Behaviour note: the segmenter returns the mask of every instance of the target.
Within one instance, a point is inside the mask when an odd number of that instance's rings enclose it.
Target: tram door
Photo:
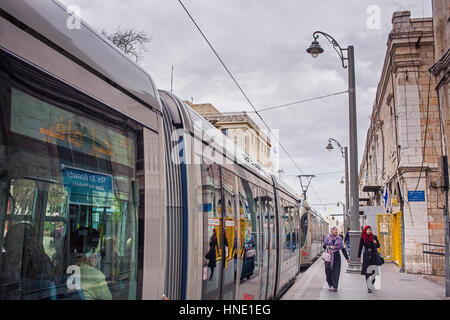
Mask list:
[[[266,299],[269,299],[273,297],[273,293],[275,284],[275,279],[276,257],[276,234],[277,230],[276,225],[276,217],[274,208],[273,204],[273,195],[270,193],[268,193],[267,204],[267,211],[268,209],[270,219],[269,224],[270,237],[269,238],[269,252],[268,279],[267,292]]]
[[[222,286],[221,299],[226,300],[235,300],[237,271],[237,232],[238,228],[237,223],[236,197],[235,186],[236,182],[234,173],[223,168],[221,168],[223,200],[224,206],[222,216],[223,221],[224,243],[224,247],[223,252],[224,262],[222,265]]]
[[[273,269],[271,269],[271,264],[273,264],[271,253],[271,245],[272,227],[273,223],[270,217],[273,213],[273,209],[271,209],[269,201],[270,197],[266,190],[261,189],[261,209],[263,237],[262,256],[262,266],[261,293],[260,297],[262,300],[266,299],[272,295],[269,290],[273,290],[273,281],[269,279],[269,275]]]
[[[203,183],[203,193],[204,235],[203,241],[204,252],[202,296],[202,299],[213,300],[225,299],[228,300],[235,299],[236,290],[237,240],[235,174],[214,164],[204,164],[202,169]]]

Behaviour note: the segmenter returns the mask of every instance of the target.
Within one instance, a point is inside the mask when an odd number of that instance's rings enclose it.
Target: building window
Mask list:
[[[228,129],[227,128],[223,128],[222,130],[221,128],[221,132],[226,136],[228,136]]]

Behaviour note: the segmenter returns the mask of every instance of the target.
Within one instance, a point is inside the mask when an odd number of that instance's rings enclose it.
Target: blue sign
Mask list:
[[[423,191],[408,191],[408,201],[413,202],[421,202],[425,201],[425,192]]]
[[[113,206],[114,193],[113,188],[113,179],[111,175],[100,174],[71,168],[65,168],[62,172],[62,176],[64,187],[68,187],[70,195],[69,199],[71,203],[90,205],[103,206],[109,207]]]
[[[204,203],[203,206],[203,212],[207,212],[212,211],[212,203]]]

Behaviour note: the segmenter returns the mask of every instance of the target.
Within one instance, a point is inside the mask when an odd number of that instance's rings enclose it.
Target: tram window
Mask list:
[[[283,237],[284,241],[283,246],[284,250],[283,255],[283,260],[287,260],[290,258],[291,244],[291,233],[290,220],[291,220],[289,212],[289,204],[283,199],[282,198],[281,205],[282,203],[283,221]]]
[[[308,227],[308,213],[306,212],[301,218],[301,247],[303,247],[305,245],[307,237]]]
[[[292,251],[294,252],[298,250],[298,235],[299,226],[298,219],[298,212],[292,205],[291,207],[292,227]]]
[[[222,264],[222,242],[223,232],[221,210],[220,174],[217,165],[213,164],[203,163],[202,166],[203,214],[204,218],[203,239],[203,252],[204,262],[202,268],[203,281],[202,292],[202,299],[215,300],[220,298],[219,286],[220,274],[220,267]]]
[[[222,179],[222,184],[223,194],[225,198],[224,204],[225,204],[224,212],[223,216],[224,220],[224,241],[225,257],[222,280],[222,296],[221,298],[226,300],[235,299],[235,287],[237,271],[237,265],[238,243],[237,238],[238,234],[237,232],[238,228],[236,220],[236,193],[235,186],[236,182],[234,173],[221,167]]]
[[[238,298],[241,300],[246,299],[258,299],[259,295],[259,284],[260,280],[259,276],[260,268],[258,258],[259,260],[259,236],[259,218],[257,208],[258,197],[257,192],[257,187],[242,178],[238,178],[239,191],[240,201],[239,200],[241,217],[241,233],[240,237],[241,241],[241,248],[239,257],[241,265],[240,284],[240,294]]]
[[[0,159],[6,158],[6,162],[0,162],[0,173],[4,173],[0,182],[0,237],[2,252],[0,256],[0,299],[135,299],[137,283],[137,226],[138,189],[135,173],[136,154],[135,147],[136,135],[143,134],[136,124],[135,129],[116,127],[107,124],[108,114],[101,120],[82,114],[83,106],[79,106],[76,114],[63,107],[50,104],[18,89],[12,88],[11,106],[1,105],[0,114],[11,114],[10,128],[3,128],[9,136],[8,145],[0,149]]]

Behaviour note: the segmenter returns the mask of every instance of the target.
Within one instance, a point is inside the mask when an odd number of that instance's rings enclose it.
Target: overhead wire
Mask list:
[[[348,90],[344,90],[346,91],[342,91],[329,94],[312,98],[301,100],[289,103],[276,106],[263,108],[258,110],[258,112],[260,112],[277,109],[293,105],[316,100],[322,99],[328,97],[334,96],[342,94],[347,93],[350,91]],[[251,111],[248,113],[255,113],[255,111]]]
[[[181,0],[178,1],[185,11],[211,49],[236,85],[256,114],[269,131],[271,135],[277,142],[297,169],[298,169],[300,173],[304,174],[303,170],[300,167],[294,159],[272,132],[272,131],[258,111],[254,106],[250,99],[241,87],[222,59],[205,35],[192,16],[186,7]],[[320,202],[323,202],[313,187],[311,186],[312,191],[313,191]]]

